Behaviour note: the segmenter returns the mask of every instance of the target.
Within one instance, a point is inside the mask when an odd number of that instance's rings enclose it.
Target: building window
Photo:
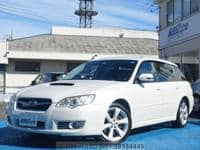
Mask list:
[[[195,13],[199,11],[199,0],[191,0],[191,14]]]
[[[182,17],[182,7],[181,0],[174,0],[174,22],[176,22],[181,21]]]
[[[173,2],[175,1],[171,0],[167,3],[167,25],[172,25],[174,22],[174,3]]]
[[[75,68],[81,64],[83,63],[79,62],[75,63],[77,62],[73,63],[67,63],[67,72],[69,72],[73,70]]]
[[[18,72],[40,72],[40,63],[38,62],[15,62],[15,71]]]
[[[167,24],[168,26],[172,25],[177,22],[181,21],[182,19],[190,16],[190,15],[195,13],[199,11],[199,4],[200,6],[199,0],[170,0],[167,4]]]
[[[183,18],[190,16],[190,3],[191,5],[190,0],[182,0],[183,14]]]

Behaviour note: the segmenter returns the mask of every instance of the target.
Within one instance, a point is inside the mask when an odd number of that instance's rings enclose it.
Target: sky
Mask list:
[[[33,35],[42,34],[48,34],[53,26],[78,27],[79,23],[79,17],[74,15],[74,11],[78,8],[79,0],[0,0],[0,40],[7,38],[12,31],[14,38],[19,38]],[[93,28],[123,28],[130,29],[151,30],[155,30],[158,23],[158,9],[153,5],[153,0],[95,0],[94,9],[99,12],[98,16],[93,18]]]

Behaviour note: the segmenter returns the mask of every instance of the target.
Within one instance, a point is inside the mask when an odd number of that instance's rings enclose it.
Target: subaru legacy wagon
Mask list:
[[[190,84],[186,81],[184,76],[178,68],[176,64],[163,60],[150,58],[143,58],[116,57],[112,58],[100,58],[84,63],[73,70],[61,81],[47,83],[26,88],[13,95],[11,98],[6,111],[7,112],[8,126],[15,129],[33,133],[54,134],[64,136],[99,136],[104,141],[112,144],[121,142],[126,139],[132,129],[160,123],[172,121],[177,127],[182,127],[186,126],[188,119],[193,107],[193,94]]]

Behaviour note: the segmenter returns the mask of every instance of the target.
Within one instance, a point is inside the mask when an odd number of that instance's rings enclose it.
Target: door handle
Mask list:
[[[157,91],[160,91],[162,89],[158,88],[157,87]]]

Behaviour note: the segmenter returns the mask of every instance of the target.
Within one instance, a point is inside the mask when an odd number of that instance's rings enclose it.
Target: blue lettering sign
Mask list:
[[[169,30],[168,37],[169,38],[171,38],[172,37],[180,34],[187,30],[188,30],[189,26],[189,23],[186,23],[184,24],[181,23],[177,25]]]

